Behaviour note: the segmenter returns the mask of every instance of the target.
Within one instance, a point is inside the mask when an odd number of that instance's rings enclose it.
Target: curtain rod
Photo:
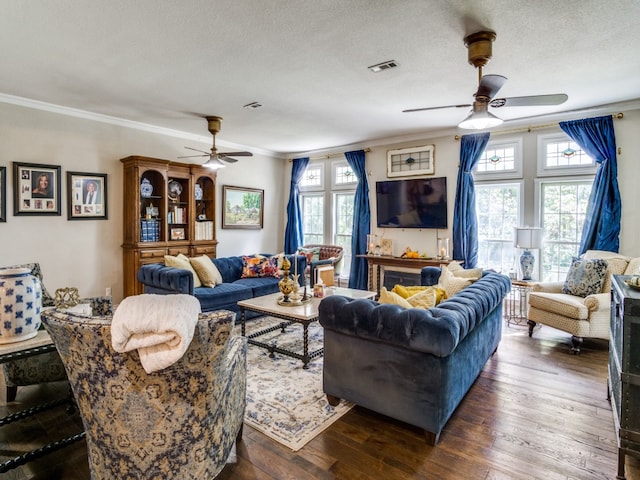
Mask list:
[[[340,152],[342,153],[337,153],[329,154],[322,156],[309,157],[311,161],[312,160],[327,159],[336,157],[344,155],[345,152]],[[361,149],[366,153],[370,152],[372,150],[369,148],[364,148],[366,149]],[[287,161],[291,163],[294,160],[290,158]]]
[[[525,127],[517,128],[495,132],[491,132],[491,136],[495,135],[515,133],[522,132],[530,132],[533,130],[548,128],[558,126],[559,122],[554,123],[550,123],[541,125]],[[613,119],[621,119],[625,116],[623,113],[611,114]],[[460,140],[462,136],[458,134],[454,136],[454,140]]]

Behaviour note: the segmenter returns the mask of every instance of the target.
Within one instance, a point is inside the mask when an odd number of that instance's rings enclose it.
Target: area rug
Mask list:
[[[322,387],[322,356],[309,363],[309,369],[305,370],[301,361],[275,353],[275,358],[270,358],[268,350],[252,345],[248,345],[247,362],[247,402],[245,416],[245,423],[296,452],[351,409],[354,405],[343,401],[336,407],[331,407],[328,403]],[[271,343],[295,351],[302,351],[302,325],[294,324],[286,327],[284,334],[280,329],[260,337],[260,341]],[[323,345],[322,328],[317,322],[309,325],[309,350],[313,351]],[[271,317],[262,317],[247,322],[247,334],[281,322],[282,321]]]

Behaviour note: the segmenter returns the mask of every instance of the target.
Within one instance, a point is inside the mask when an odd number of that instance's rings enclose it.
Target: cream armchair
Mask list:
[[[583,297],[562,293],[564,282],[544,282],[534,284],[528,299],[528,314],[529,336],[533,334],[535,326],[539,323],[564,331],[572,335],[572,352],[578,355],[584,338],[592,338],[609,339],[610,310],[611,296],[611,275],[629,274],[637,274],[640,267],[640,258],[632,258],[611,252],[591,250],[582,255],[584,259],[603,259],[607,261],[607,272],[601,292]]]

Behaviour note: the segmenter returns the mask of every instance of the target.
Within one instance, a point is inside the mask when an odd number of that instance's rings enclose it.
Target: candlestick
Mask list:
[[[297,263],[298,265],[297,259],[297,255],[295,255],[293,256],[294,266],[294,274],[297,275]]]

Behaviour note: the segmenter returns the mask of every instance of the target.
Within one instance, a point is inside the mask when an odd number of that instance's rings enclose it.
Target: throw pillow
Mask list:
[[[435,288],[436,298],[436,305],[438,304],[447,298],[445,290],[436,286],[404,286],[397,284],[390,290],[406,299],[407,299],[423,291]]]
[[[482,268],[464,269],[460,262],[454,260],[447,265],[441,265],[443,266],[447,266],[448,270],[458,277],[466,278],[474,280],[478,280],[482,276],[483,270]]]
[[[300,248],[296,253],[296,255],[303,255],[307,257],[307,264],[309,264],[313,261],[316,261],[320,260],[319,254],[320,252],[320,248],[318,247],[314,247],[312,248]]]
[[[252,256],[242,256],[243,264],[243,268],[241,278],[249,278],[270,277],[268,276],[278,277],[277,259],[273,259],[259,255]]]
[[[574,258],[563,286],[562,293],[583,297],[593,294],[601,293],[606,277],[608,262],[603,259],[586,259]]]
[[[164,255],[164,261],[166,266],[187,270],[191,272],[194,278],[194,288],[197,288],[203,286],[197,274],[191,265],[188,258],[184,254],[180,254],[177,256]]]
[[[201,281],[202,285],[213,288],[215,285],[223,283],[222,277],[216,266],[207,255],[203,255],[199,257],[189,258],[189,261]]]
[[[414,307],[427,309],[434,307],[437,303],[437,288],[432,286],[413,295],[406,300]]]
[[[393,292],[387,291],[386,287],[382,287],[380,292],[380,296],[378,302],[382,304],[392,304],[400,306],[406,308],[413,308],[413,306],[405,299],[399,295]]]
[[[446,293],[446,298],[450,298],[463,289],[471,284],[473,280],[469,279],[455,276],[454,273],[449,270],[448,266],[443,265],[441,269],[441,274],[439,280],[438,286],[443,289]]]

